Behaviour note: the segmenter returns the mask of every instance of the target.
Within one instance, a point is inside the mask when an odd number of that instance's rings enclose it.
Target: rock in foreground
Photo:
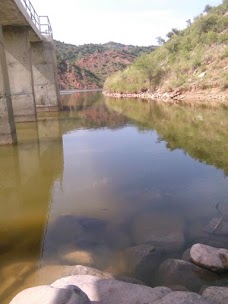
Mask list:
[[[157,287],[153,288],[145,286],[122,282],[112,279],[104,279],[89,275],[78,275],[62,278],[56,281],[50,286],[45,285],[27,289],[18,294],[9,304],[88,304],[92,303],[101,304],[179,304],[226,304],[228,292],[228,288],[210,287],[205,290],[202,296],[194,292],[178,291],[173,291],[166,287]]]
[[[65,277],[54,282],[51,286],[58,288],[65,288],[69,285],[73,285],[77,286],[88,295],[89,299],[93,302],[97,304],[136,304],[153,303],[158,300],[162,298],[171,292],[170,288],[163,287],[159,287],[153,288],[145,286],[128,283],[123,282],[111,279],[101,279],[97,277],[85,275],[79,275],[77,276]]]
[[[56,288],[49,286],[43,285],[45,286],[39,286],[27,289],[19,293],[9,304],[90,304],[90,301],[85,293],[75,286],[69,286],[66,288]]]
[[[164,297],[160,300],[156,301],[155,304],[207,304],[211,303],[209,302],[201,296],[198,294],[191,292],[176,291],[171,293],[170,293]]]
[[[216,287],[212,286],[205,289],[203,293],[203,297],[210,302],[210,301],[214,304],[227,304],[228,302],[228,287]]]
[[[201,244],[197,244],[193,245],[190,252],[191,260],[196,264],[200,266],[211,270],[217,272],[223,272],[228,271],[228,250],[226,249],[220,248],[216,248],[209,246]]]

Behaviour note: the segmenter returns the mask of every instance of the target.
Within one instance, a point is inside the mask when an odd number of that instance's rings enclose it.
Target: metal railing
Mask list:
[[[48,16],[39,16],[35,10],[30,0],[20,0],[26,10],[26,11],[37,28],[41,33],[43,35],[52,37],[53,35],[51,24],[49,19]]]
[[[53,37],[53,33],[50,21],[48,16],[39,16],[40,20],[40,30],[42,35],[49,36]]]

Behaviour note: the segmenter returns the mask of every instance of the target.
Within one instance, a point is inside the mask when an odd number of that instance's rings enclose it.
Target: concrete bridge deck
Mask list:
[[[36,120],[36,111],[58,110],[60,103],[60,97],[57,79],[57,65],[55,48],[52,37],[52,30],[51,25],[47,16],[39,16],[35,10],[30,0],[0,0],[0,144],[6,144],[15,143],[17,139],[16,134],[15,121]]]
[[[39,17],[32,5],[31,2],[29,2],[25,0],[1,0],[0,5],[0,24],[3,26],[29,26],[30,41],[39,41],[43,40],[43,36],[42,36]]]

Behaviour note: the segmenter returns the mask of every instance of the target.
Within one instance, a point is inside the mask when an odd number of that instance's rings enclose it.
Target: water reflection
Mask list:
[[[47,219],[47,212],[56,184],[61,182],[63,170],[63,150],[61,133],[58,119],[53,121],[42,119],[37,122],[25,123],[21,123],[17,124],[18,146],[0,147],[0,224],[0,263],[1,267],[0,276],[3,283],[0,288],[1,300],[5,299],[12,292],[22,285],[26,279],[38,266],[40,254],[40,250]]]
[[[0,294],[4,304],[19,290],[32,285],[49,283],[57,277],[67,275],[73,271],[71,266],[77,264],[89,265],[118,274],[133,275],[133,264],[127,259],[129,252],[127,248],[146,243],[151,243],[159,247],[161,252],[156,258],[156,267],[152,265],[153,275],[143,279],[150,285],[159,284],[159,277],[155,275],[160,262],[170,256],[180,258],[185,250],[195,242],[200,241],[213,245],[228,246],[226,226],[228,219],[228,206],[227,179],[228,157],[226,153],[228,141],[227,111],[222,110],[186,108],[124,100],[105,99],[99,92],[76,94],[62,96],[63,113],[40,113],[37,122],[17,124],[18,145],[14,147],[0,147],[0,262],[1,266],[0,277],[3,283],[0,288]],[[223,222],[215,234],[211,235],[211,225],[218,215],[215,206],[220,200]],[[145,268],[140,265],[139,278],[145,273]],[[222,279],[216,277],[216,285]]]
[[[62,113],[61,118],[61,122],[63,129],[63,133],[67,133],[73,130],[80,129],[90,129],[103,128],[105,127],[114,129],[123,127],[127,124],[128,120],[124,115],[121,115],[109,109],[105,104],[103,95],[99,92],[89,92],[81,94],[79,93],[75,93],[68,95],[62,96],[62,106],[65,113]]]
[[[221,107],[215,108],[209,106],[201,108],[200,106],[193,107],[159,103],[137,101],[129,99],[123,101],[110,98],[106,98],[106,105],[113,110],[124,115],[131,120],[142,130],[155,130],[158,134],[158,141],[164,140],[168,149],[172,150],[181,149],[195,159],[207,164],[215,166],[224,171],[225,175],[228,175],[228,158],[227,154],[228,148],[228,110]]]

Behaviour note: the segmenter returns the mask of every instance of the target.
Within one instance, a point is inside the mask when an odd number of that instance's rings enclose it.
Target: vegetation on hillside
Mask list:
[[[144,53],[149,53],[156,48],[155,46],[144,47],[128,45],[124,45],[119,43],[111,42],[104,44],[88,44],[77,46],[70,44],[66,44],[62,42],[55,41],[57,52],[58,76],[61,89],[87,89],[102,88],[104,82],[106,78],[117,71],[122,70],[130,64],[140,55]]]
[[[185,91],[203,90],[211,88],[223,91],[228,90],[228,0],[224,0],[222,5],[215,7],[206,6],[203,14],[195,18],[193,23],[188,19],[188,27],[183,30],[173,29],[167,34],[168,40],[166,43],[160,36],[157,40],[163,45],[150,54],[145,54],[141,56],[130,66],[123,71],[118,72],[107,79],[104,85],[104,89],[110,92],[117,92],[136,93],[144,91],[153,91],[158,90],[162,92],[169,91],[179,88]]]

